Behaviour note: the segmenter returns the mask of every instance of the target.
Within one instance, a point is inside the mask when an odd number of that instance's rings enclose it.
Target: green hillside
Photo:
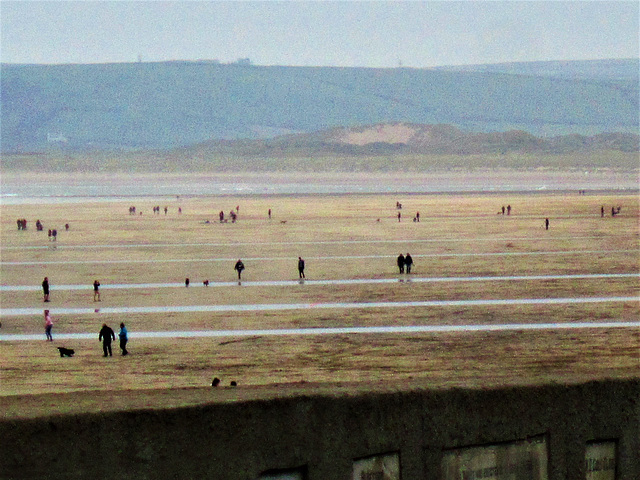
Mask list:
[[[347,127],[388,122],[407,122],[421,124],[450,124],[463,129],[478,131],[523,130],[535,135],[588,134],[638,131],[638,78],[612,78],[601,75],[585,79],[511,73],[398,68],[388,69],[258,66],[209,62],[166,62],[92,65],[1,65],[2,147],[3,152],[30,152],[62,147],[75,150],[172,148],[217,139],[262,138],[287,133],[311,132],[334,127]]]

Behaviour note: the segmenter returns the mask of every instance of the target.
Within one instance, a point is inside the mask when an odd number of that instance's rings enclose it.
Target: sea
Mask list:
[[[204,174],[51,174],[17,173],[3,174],[0,180],[0,205],[129,201],[133,199],[161,199],[220,196],[388,194],[407,194],[560,193],[601,193],[606,192],[633,193],[638,191],[638,172],[592,171],[561,172],[532,170],[528,171],[495,171],[451,172],[427,174],[405,173],[400,172],[376,174],[347,173],[239,173],[214,175]]]

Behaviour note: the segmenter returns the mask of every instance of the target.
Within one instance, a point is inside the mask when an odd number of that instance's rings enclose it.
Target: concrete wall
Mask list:
[[[601,381],[572,386],[552,386],[482,390],[424,390],[332,396],[312,396],[208,405],[161,411],[133,411],[0,422],[0,478],[131,479],[242,479],[273,478],[313,480],[345,480],[354,478],[354,460],[363,473],[367,464],[361,460],[376,455],[388,454],[380,464],[399,459],[399,477],[403,479],[450,479],[443,466],[454,449],[524,443],[531,438],[544,442],[548,457],[543,478],[553,480],[603,478],[587,472],[586,451],[591,442],[607,441],[616,445],[615,480],[640,480],[640,384],[639,380]],[[360,480],[393,478],[397,473],[378,474],[369,472],[356,475]],[[503,478],[487,473],[460,475],[457,478]]]

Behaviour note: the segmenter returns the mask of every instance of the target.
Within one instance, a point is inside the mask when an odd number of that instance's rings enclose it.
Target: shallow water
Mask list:
[[[280,329],[246,330],[175,331],[137,332],[129,332],[129,338],[188,338],[221,337],[270,336],[319,335],[370,334],[446,333],[453,332],[519,331],[532,330],[588,329],[613,328],[640,328],[640,322],[576,322],[572,323],[517,324],[481,325],[447,325],[401,326],[356,327],[320,328]],[[12,334],[8,335],[0,335],[0,341],[14,341],[43,340],[43,334]],[[97,339],[97,333],[54,334],[54,340]]]
[[[267,286],[280,286],[289,287],[303,285],[307,286],[328,285],[388,284],[399,283],[425,283],[515,281],[558,280],[577,279],[630,278],[640,277],[640,273],[614,273],[610,274],[579,274],[545,275],[495,276],[445,277],[422,277],[406,276],[394,278],[350,279],[298,280],[266,281],[242,281],[240,285],[244,287]],[[132,289],[185,288],[184,282],[175,282],[173,283],[147,283],[125,284],[108,284],[99,286],[101,290]],[[0,291],[40,291],[42,287],[38,285],[0,285]],[[189,288],[197,288],[234,287],[238,286],[238,282],[210,282],[208,286],[197,282],[190,283]],[[93,290],[93,285],[68,285],[56,285],[51,288],[57,291]]]
[[[347,309],[429,307],[469,306],[533,305],[562,304],[605,303],[640,301],[640,297],[627,296],[623,297],[579,297],[557,298],[505,299],[459,300],[424,301],[370,302],[301,303],[287,304],[283,303],[265,304],[202,305],[127,307],[116,307],[94,308],[78,307],[70,308],[49,306],[51,314],[61,315],[66,314],[80,315],[93,314],[152,313],[181,313],[204,312],[243,312],[299,310],[314,309]],[[0,310],[0,317],[11,316],[42,315],[42,308],[7,308]]]
[[[113,260],[72,260],[50,261],[14,261],[0,262],[0,265],[13,266],[46,265],[105,264],[136,264],[183,263],[221,262],[226,263],[235,261],[235,257],[229,258],[196,258],[135,260],[131,259]],[[448,253],[426,254],[413,254],[413,259],[425,258],[470,257],[502,257],[525,256],[566,255],[584,255],[603,254],[612,255],[634,253],[638,250],[569,250],[565,251],[533,252],[503,252],[481,253]],[[325,256],[305,257],[310,260],[370,259],[396,258],[396,255],[344,255],[342,256]],[[242,261],[274,261],[291,260],[296,257],[245,257]]]
[[[637,179],[627,172],[589,171],[579,172],[488,171],[401,175],[395,174],[329,173],[289,173],[285,174],[263,173],[244,174],[240,173],[224,174],[165,174],[129,175],[107,174],[86,175],[80,174],[52,174],[40,175],[11,173],[3,175],[0,194],[0,204],[47,204],[115,201],[126,202],[138,199],[165,201],[187,197],[231,195],[293,195],[334,194],[449,193],[471,192],[476,193],[576,191],[581,188],[590,191],[605,190],[638,191]]]

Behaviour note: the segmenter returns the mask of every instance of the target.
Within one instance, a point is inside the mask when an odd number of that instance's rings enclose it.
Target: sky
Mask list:
[[[489,1],[134,1],[0,1],[0,22],[1,32],[0,61],[8,63],[39,63],[46,64],[189,60],[217,60],[226,64],[247,57],[256,65],[334,66],[352,67],[423,67],[529,61],[639,58],[639,23],[640,1]]]

